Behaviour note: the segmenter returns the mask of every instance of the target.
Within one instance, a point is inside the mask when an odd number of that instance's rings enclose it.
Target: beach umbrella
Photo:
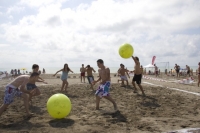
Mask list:
[[[26,68],[21,68],[21,70],[26,70]]]
[[[25,68],[21,68],[22,71],[23,69],[23,74],[25,70],[28,70]]]

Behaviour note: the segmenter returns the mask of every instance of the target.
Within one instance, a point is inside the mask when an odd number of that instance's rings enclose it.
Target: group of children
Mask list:
[[[3,112],[13,101],[15,96],[24,98],[24,105],[26,110],[27,116],[31,116],[32,114],[29,110],[29,105],[31,102],[32,97],[40,95],[41,93],[37,86],[34,84],[37,82],[42,82],[48,84],[40,77],[39,76],[39,72],[38,74],[39,66],[35,63],[32,67],[33,71],[31,75],[23,75],[19,76],[16,78],[10,83],[5,87],[5,93],[3,105],[0,108],[0,117]],[[102,59],[98,59],[97,61],[97,65],[99,68],[98,73],[99,71],[99,76],[98,80],[94,80],[91,83],[93,87],[96,83],[100,82],[98,87],[95,93],[96,97],[96,108],[98,111],[99,107],[100,100],[102,97],[110,101],[113,105],[115,110],[118,110],[116,102],[114,101],[110,95],[109,91],[111,83],[110,74],[110,69],[104,65],[104,63]],[[132,80],[132,83],[134,87],[134,92],[137,93],[137,89],[135,85],[135,81],[136,82],[141,90],[143,95],[145,96],[144,90],[143,89],[141,85],[142,74],[141,72],[139,58],[137,57],[132,57],[135,63],[134,72],[134,76]],[[66,92],[68,86],[68,82],[67,80],[69,71],[70,72],[74,73],[73,72],[68,66],[68,64],[64,64],[64,68],[56,72],[53,76],[55,76],[58,72],[62,72],[61,79],[63,81],[61,89],[62,92],[65,89]],[[125,75],[126,72],[123,68],[121,73]],[[87,65],[87,69],[91,68]],[[92,67],[91,70],[93,70]]]
[[[48,84],[40,77],[39,76],[39,72],[38,74],[39,66],[36,64],[35,63],[32,67],[33,71],[31,75],[21,75],[16,78],[7,85],[6,85],[5,89],[5,93],[3,105],[0,108],[0,117],[2,114],[10,104],[14,101],[14,97],[22,97],[24,101],[25,111],[26,109],[27,116],[29,116],[33,115],[29,110],[29,105],[32,104],[32,98],[33,96],[37,96],[41,94],[40,90],[39,90],[35,84],[37,82],[42,82]]]

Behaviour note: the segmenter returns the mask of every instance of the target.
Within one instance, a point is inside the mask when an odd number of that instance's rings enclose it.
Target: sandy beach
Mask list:
[[[18,98],[13,102],[3,114],[0,119],[0,133],[34,133],[38,132],[47,133],[101,133],[143,133],[156,132],[154,133],[167,132],[189,128],[200,128],[200,101],[199,96],[200,92],[200,88],[198,88],[196,83],[187,85],[143,79],[143,86],[146,94],[146,98],[141,95],[141,91],[137,94],[133,92],[133,88],[131,84],[129,87],[119,87],[122,86],[116,82],[119,77],[115,77],[112,73],[111,78],[112,82],[110,94],[115,99],[119,109],[119,111],[115,112],[111,103],[104,99],[101,100],[100,105],[100,110],[95,110],[95,95],[89,88],[88,82],[82,84],[80,81],[79,75],[75,74],[76,75],[71,74],[68,80],[69,84],[68,92],[66,94],[70,99],[72,103],[72,110],[69,116],[63,119],[56,120],[50,117],[46,109],[46,103],[49,97],[54,94],[60,93],[61,83],[60,79],[49,74],[41,75],[48,83],[48,85],[38,83],[37,85],[42,93],[40,96],[34,97],[33,104],[30,108],[31,112],[35,113],[35,115],[29,119],[25,118],[25,111],[22,99]],[[5,85],[9,83],[10,79],[4,79],[0,81],[0,102],[3,103],[4,89]],[[177,81],[176,77],[172,77],[162,76],[162,79],[169,81]],[[195,94],[188,93],[169,89],[170,88],[176,88],[187,91],[195,92]],[[196,81],[198,76],[193,76]],[[94,75],[95,79],[97,79],[97,75]],[[146,84],[148,83],[152,83],[154,85]],[[94,88],[98,88],[96,84]],[[132,76],[129,82],[131,83]],[[161,86],[153,86],[155,85],[160,85]]]

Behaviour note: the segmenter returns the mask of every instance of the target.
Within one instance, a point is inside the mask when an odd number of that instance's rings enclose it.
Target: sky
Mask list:
[[[156,56],[156,63],[167,62],[172,66],[176,63],[183,66],[187,65],[196,67],[200,59],[200,0],[17,0],[0,0],[0,68],[13,67],[30,67],[35,63],[45,67],[63,67],[63,63],[68,63],[72,67],[79,67],[83,64],[96,67],[96,63],[97,59],[103,59],[106,66],[113,67],[118,67],[120,62],[129,67],[134,65],[132,58],[124,59],[119,56],[118,51],[119,47],[125,43],[131,44],[134,48],[134,56],[138,56],[142,65],[144,66],[150,63],[153,56]]]

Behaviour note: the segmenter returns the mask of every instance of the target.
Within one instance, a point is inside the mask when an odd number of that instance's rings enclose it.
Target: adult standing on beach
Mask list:
[[[142,93],[145,97],[145,94],[142,86],[141,86],[142,72],[141,73],[139,58],[137,57],[132,56],[133,59],[135,63],[134,70],[134,76],[132,80],[132,83],[134,87],[134,93],[137,93],[137,89],[135,85],[135,81],[137,83],[139,87],[142,92]]]
[[[74,73],[73,72],[68,66],[68,64],[64,64],[64,68],[56,72],[53,76],[54,76],[58,73],[62,71],[61,80],[63,81],[62,84],[61,90],[62,92],[65,86],[65,91],[67,91],[67,89],[68,85],[69,85],[67,80],[68,76],[69,71],[70,72]]]
[[[44,67],[43,70],[43,74],[45,74],[46,73]]]
[[[187,75],[191,76],[190,75],[190,68],[187,64],[186,67],[187,71]]]
[[[80,69],[81,75],[80,73],[81,79],[81,83],[82,81],[82,77],[85,84],[85,71],[86,71],[84,67],[84,64],[82,64],[82,67]]]
[[[18,69],[18,75],[22,74],[20,73],[20,69]]]
[[[174,69],[176,70],[177,76],[178,77],[180,77],[179,70],[180,72],[180,66],[176,64],[175,65]]]
[[[158,66],[157,68],[156,64],[154,64],[155,70],[155,75],[157,78],[158,74]]]
[[[197,64],[199,65],[198,72],[198,86],[199,88],[200,80],[200,62]]]
[[[91,86],[90,88],[94,91],[92,82],[94,81],[94,77],[92,73],[93,72],[97,72],[91,67],[89,66],[91,65],[87,65],[86,70],[87,74],[87,78],[89,83]]]

